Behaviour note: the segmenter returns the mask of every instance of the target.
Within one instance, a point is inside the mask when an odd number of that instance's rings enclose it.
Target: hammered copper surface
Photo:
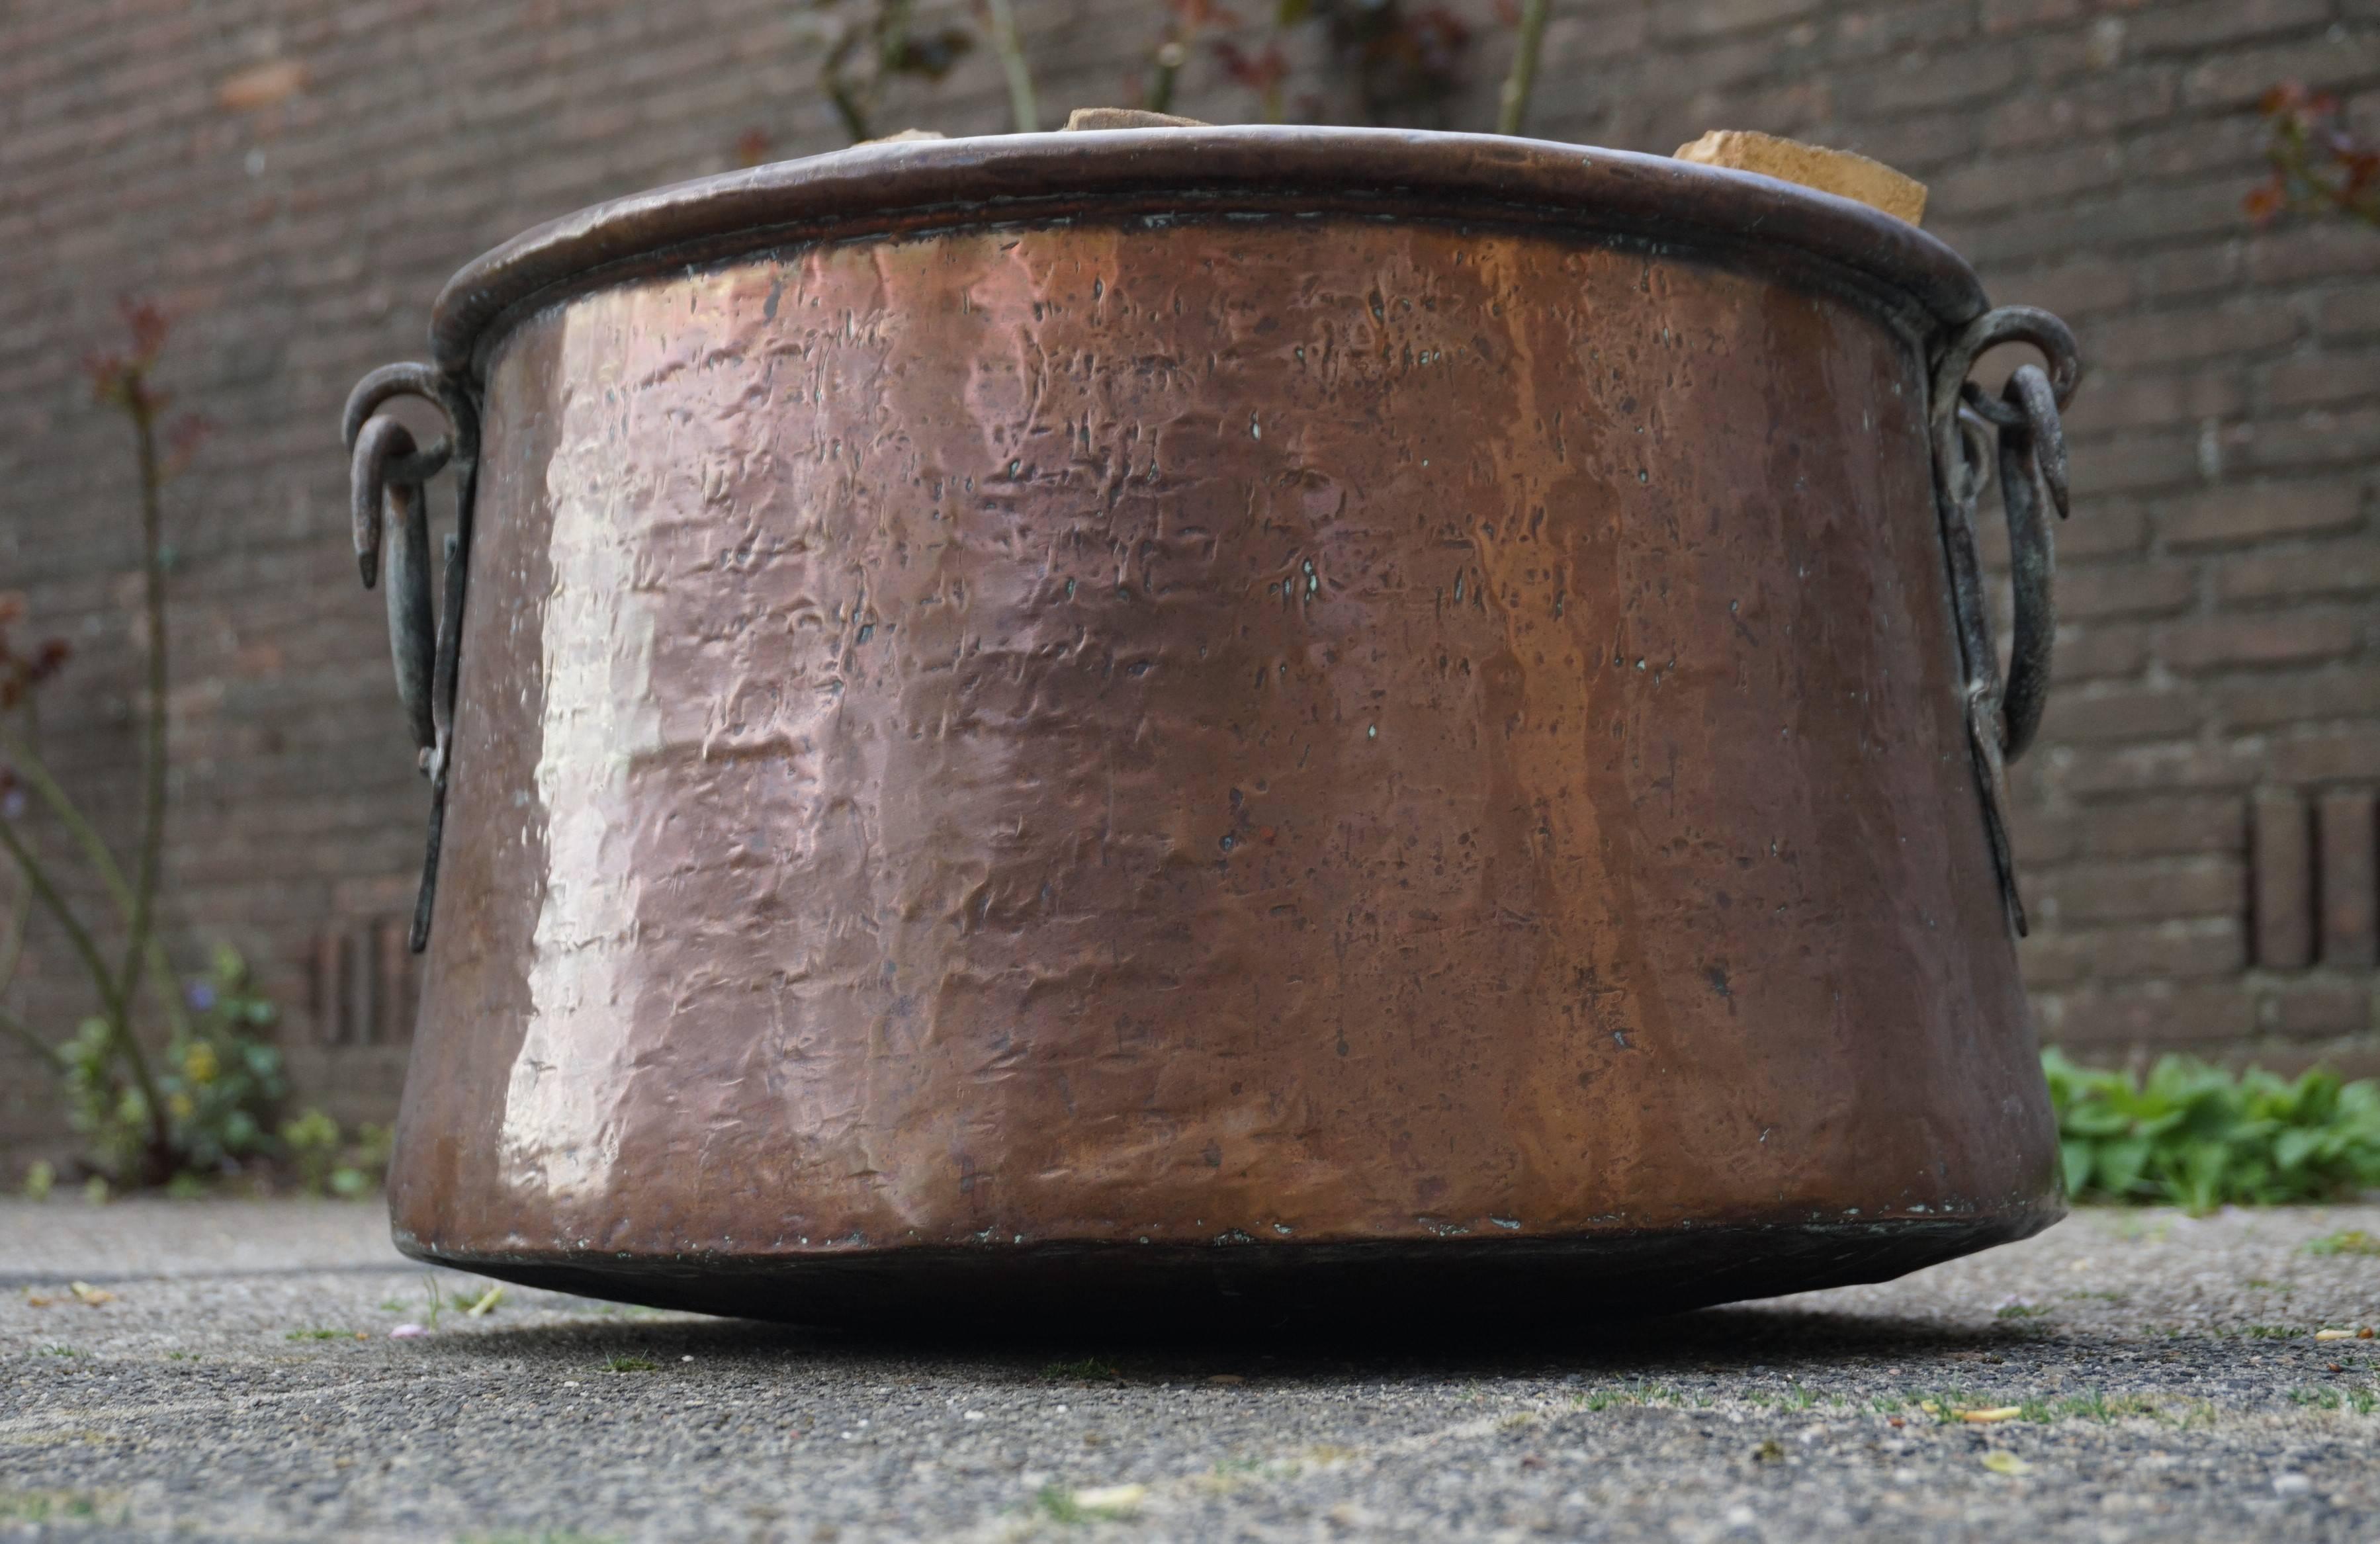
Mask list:
[[[1676,1304],[1890,1272],[2036,1227],[2055,1215],[2054,1137],[1965,743],[1916,346],[1852,301],[1682,257],[1458,225],[1272,218],[1066,223],[804,247],[594,290],[521,319],[492,349],[444,869],[391,1199],[407,1249],[591,1290],[788,1316],[953,1297],[1014,1260],[1050,1306],[1130,1278],[1130,1259],[1243,1258],[1258,1283],[1297,1262],[1567,1259],[1579,1290]],[[1670,1249],[1647,1285],[1622,1258]]]

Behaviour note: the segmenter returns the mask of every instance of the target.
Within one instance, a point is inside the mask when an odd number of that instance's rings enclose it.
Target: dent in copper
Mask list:
[[[1402,1272],[1456,1296],[1501,1272],[1579,1295],[1672,1306],[1876,1276],[2034,1230],[2055,1216],[2054,1136],[1965,746],[1916,345],[1851,301],[1691,259],[1448,224],[1265,219],[1063,224],[816,246],[595,289],[519,321],[492,352],[443,873],[391,1194],[400,1242],[418,1254],[591,1291],[780,1317],[851,1316],[997,1295],[1063,1311],[1124,1283],[1273,1302]]]

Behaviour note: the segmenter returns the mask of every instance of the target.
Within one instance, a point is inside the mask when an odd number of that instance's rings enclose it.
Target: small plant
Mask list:
[[[1043,1486],[1036,1496],[1036,1505],[1051,1520],[1069,1525],[1125,1519],[1136,1511],[1148,1493],[1145,1486],[1135,1484],[1074,1489],[1052,1484]]]
[[[2380,1183],[2380,1082],[2344,1083],[2335,1075],[2316,1069],[2290,1081],[2256,1068],[2235,1076],[2186,1057],[2163,1057],[2143,1080],[2127,1072],[2084,1070],[2052,1049],[2042,1059],[2059,1125],[2066,1189],[2079,1198],[2175,1204],[2201,1213],[2228,1203],[2272,1204],[2336,1198]]]
[[[71,1490],[0,1490],[0,1522],[41,1525],[55,1522],[83,1524],[108,1521],[112,1510],[114,1526],[123,1528],[129,1525],[129,1506],[118,1494]]]
[[[458,1293],[454,1305],[468,1318],[483,1318],[492,1312],[504,1299],[506,1289],[503,1283],[489,1283],[479,1291],[468,1296]]]
[[[333,1195],[347,1200],[368,1195],[381,1183],[389,1157],[389,1131],[384,1127],[366,1122],[350,1136],[320,1109],[310,1109],[281,1125],[279,1133],[285,1154],[301,1190],[311,1196]]]
[[[236,950],[217,948],[209,975],[188,984],[186,1008],[152,1077],[164,1110],[176,1168],[165,1182],[184,1181],[265,1151],[271,1144],[261,1116],[285,1090],[280,1052],[260,1036],[278,1019],[272,1003],[253,991],[245,962]],[[70,1120],[110,1172],[122,1174],[134,1167],[152,1129],[140,1100],[108,1074],[109,1035],[103,1021],[91,1018],[67,1048]]]
[[[618,1374],[660,1371],[660,1364],[649,1359],[636,1356],[619,1356],[607,1359],[601,1366],[603,1370]]]
[[[17,967],[26,913],[37,907],[49,915],[88,980],[95,1010],[67,1043],[57,1045],[12,1015],[0,1012],[0,1028],[31,1048],[67,1084],[71,1112],[92,1144],[97,1177],[124,1185],[155,1185],[222,1157],[194,1089],[207,1081],[187,1069],[160,1072],[141,1040],[144,991],[166,1032],[168,1059],[191,1051],[193,1032],[157,936],[168,783],[168,596],[164,490],[188,462],[207,427],[197,416],[170,414],[171,399],[154,379],[172,326],[154,304],[128,301],[121,307],[128,341],[122,350],[92,355],[83,364],[95,403],[127,420],[137,477],[142,602],[138,634],[143,666],[140,709],[140,811],[124,864],[42,758],[38,695],[68,659],[61,639],[21,652],[6,640],[6,627],[21,615],[21,602],[0,602],[0,846],[19,883],[0,943],[0,988]],[[99,917],[62,881],[62,853],[72,853],[105,906]],[[42,829],[26,817],[37,807],[44,821]]]
[[[922,26],[917,20],[915,0],[812,0],[810,9],[824,43],[820,72],[822,87],[850,140],[855,143],[877,137],[876,115],[886,87],[896,79],[910,78],[938,84],[975,46],[974,34],[960,25]]]
[[[1087,1356],[1076,1360],[1050,1362],[1041,1370],[1041,1376],[1048,1380],[1104,1381],[1120,1381],[1122,1375],[1114,1366],[1096,1357]]]
[[[37,1160],[28,1166],[20,1191],[26,1199],[38,1202],[46,1200],[54,1188],[56,1177],[54,1166],[49,1161]]]
[[[2302,86],[2289,81],[2268,90],[2258,104],[2267,127],[2268,177],[2246,197],[2246,210],[2259,225],[2268,225],[2286,213],[2342,216],[2380,227],[2380,148],[2360,140],[2348,129],[2339,101],[2328,94],[2309,94]]]
[[[2380,1257],[2380,1238],[2362,1229],[2345,1229],[2310,1241],[2305,1246],[2305,1253],[2320,1257],[2345,1255],[2353,1256]]]
[[[320,1327],[294,1330],[286,1332],[285,1339],[291,1341],[320,1341],[349,1339],[354,1337],[351,1331]]]

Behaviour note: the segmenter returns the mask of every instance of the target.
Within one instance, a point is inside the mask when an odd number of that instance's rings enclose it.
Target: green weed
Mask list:
[[[1122,1375],[1115,1367],[1096,1357],[1087,1356],[1071,1361],[1053,1361],[1044,1366],[1039,1375],[1045,1380],[1054,1381],[1122,1381]]]
[[[2380,1256],[2380,1238],[2362,1229],[2343,1229],[2310,1241],[2303,1248],[2307,1254],[2323,1257],[2344,1255],[2354,1256]]]
[[[2337,1075],[2315,1069],[2292,1081],[2256,1068],[2237,1075],[2184,1057],[2165,1056],[2142,1078],[2129,1072],[2083,1069],[2052,1049],[2042,1055],[2058,1123],[2067,1192],[2094,1199],[2172,1204],[2203,1213],[2228,1203],[2269,1204],[2328,1199],[2380,1184],[2380,1081],[2343,1082]]]

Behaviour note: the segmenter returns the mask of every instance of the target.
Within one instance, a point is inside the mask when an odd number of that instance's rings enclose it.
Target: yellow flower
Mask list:
[[[188,1120],[195,1112],[195,1103],[188,1094],[176,1091],[168,1097],[168,1107],[171,1113],[176,1120]]]
[[[193,1083],[203,1085],[212,1082],[218,1075],[219,1065],[215,1052],[212,1045],[204,1041],[197,1041],[191,1047],[184,1059],[184,1071]]]

